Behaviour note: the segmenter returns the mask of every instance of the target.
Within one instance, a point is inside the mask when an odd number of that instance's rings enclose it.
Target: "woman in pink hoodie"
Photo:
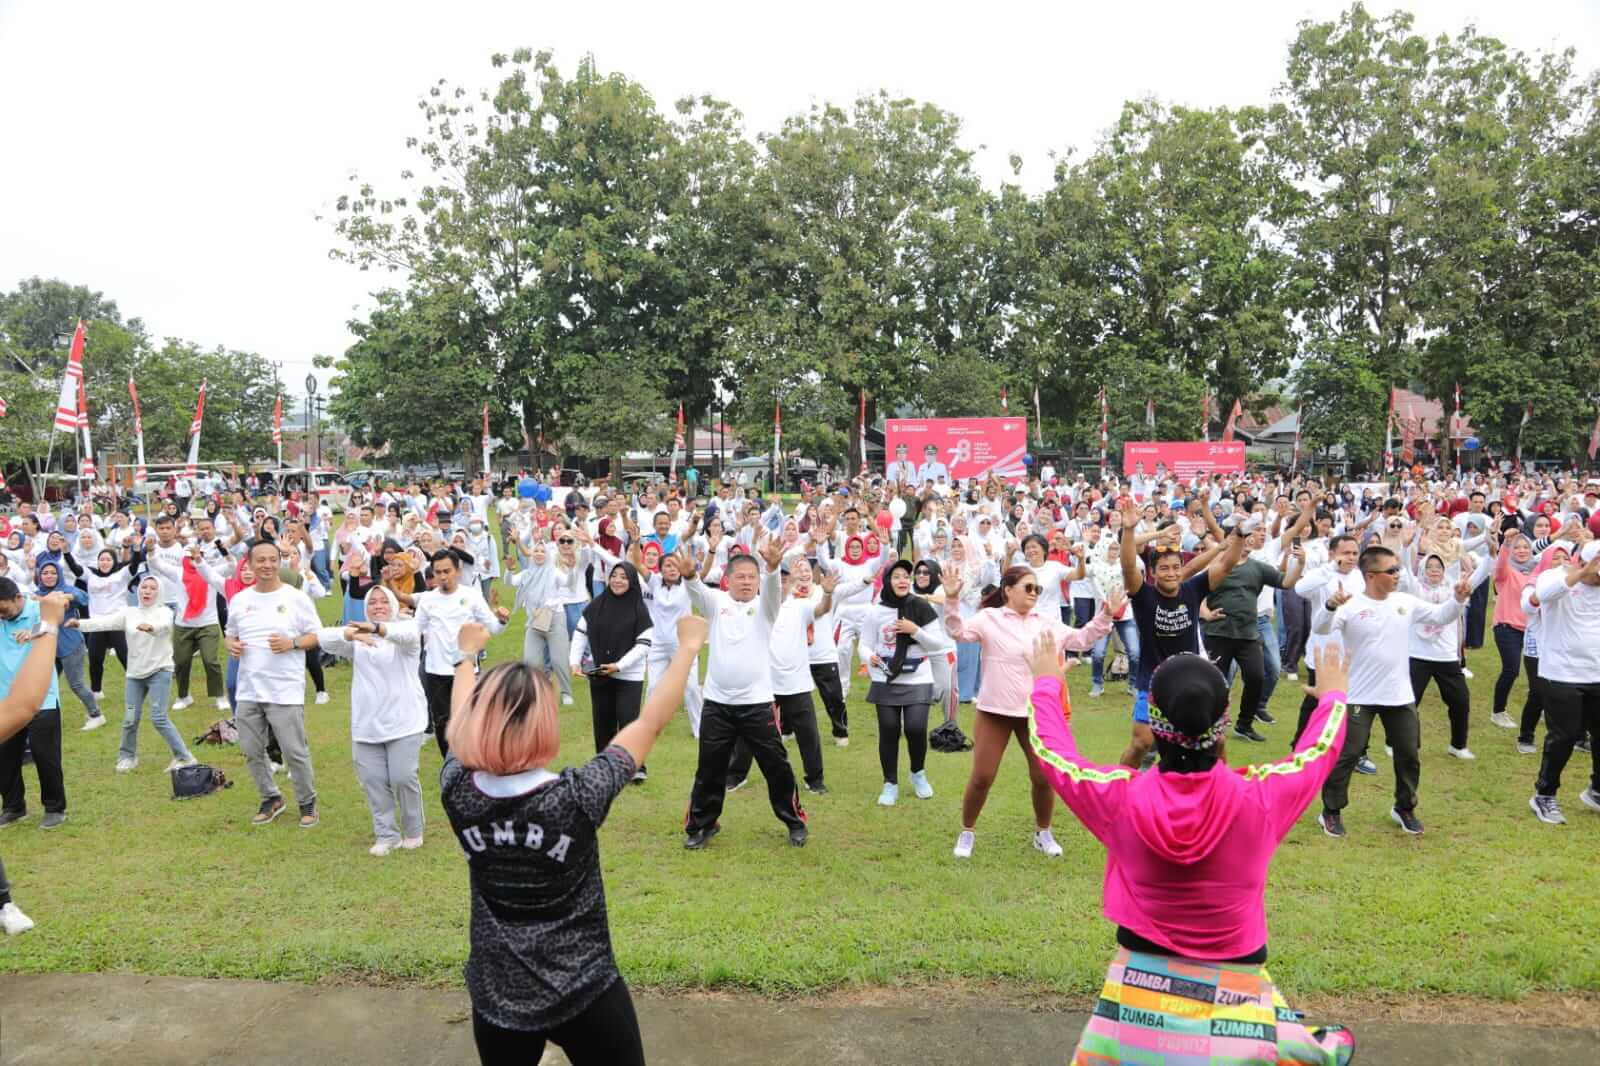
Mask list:
[[[1311,1030],[1283,1003],[1265,969],[1267,935],[1264,908],[1265,877],[1276,847],[1320,790],[1344,743],[1346,665],[1338,648],[1324,649],[1316,661],[1318,706],[1293,754],[1285,760],[1232,772],[1217,753],[1228,726],[1228,687],[1220,672],[1200,655],[1183,654],[1166,659],[1151,680],[1150,722],[1161,762],[1149,773],[1089,762],[1077,753],[1055,645],[1041,640],[1032,657],[1031,745],[1053,788],[1107,850],[1103,912],[1117,927],[1118,951],[1072,1062],[1083,1066],[1138,1061],[1226,1061],[1244,1064],[1308,1063],[1341,1066],[1354,1055],[1354,1039],[1342,1028]]]

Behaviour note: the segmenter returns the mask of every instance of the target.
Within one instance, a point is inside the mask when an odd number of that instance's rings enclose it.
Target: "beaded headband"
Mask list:
[[[1197,737],[1186,734],[1178,730],[1155,705],[1148,706],[1149,724],[1153,734],[1157,737],[1181,747],[1193,750],[1210,750],[1224,737],[1231,718],[1225,711],[1209,729]]]

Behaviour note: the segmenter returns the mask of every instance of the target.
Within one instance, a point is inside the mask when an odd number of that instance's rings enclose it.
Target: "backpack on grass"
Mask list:
[[[225,788],[230,788],[233,784],[222,771],[204,764],[195,764],[188,766],[180,767],[171,771],[173,798],[180,800],[200,797]]]

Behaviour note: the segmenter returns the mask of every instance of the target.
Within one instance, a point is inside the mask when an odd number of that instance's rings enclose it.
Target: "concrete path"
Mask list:
[[[191,1064],[339,1066],[441,1066],[476,1062],[465,992],[87,975],[0,976],[0,1065],[17,1066],[114,1063],[118,1066],[186,1066]],[[649,1060],[658,1066],[755,1066],[927,1066],[994,1063],[1063,1066],[1075,1043],[1084,1015],[983,1008],[924,1010],[901,1007],[821,1007],[742,998],[726,1001],[640,996],[637,1000]],[[1584,1030],[1501,1026],[1374,1023],[1357,1027],[1358,1063],[1404,1066],[1600,1062],[1600,1033]],[[565,1065],[565,1058],[551,1051],[543,1062]]]

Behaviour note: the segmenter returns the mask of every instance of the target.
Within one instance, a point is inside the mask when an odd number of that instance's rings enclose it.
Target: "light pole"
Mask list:
[[[305,380],[305,385],[307,392],[307,423],[306,428],[307,434],[305,450],[306,466],[313,467],[310,434],[314,431],[315,421],[318,406],[317,393],[317,380],[315,374],[308,374]],[[315,465],[320,466],[320,432],[318,428],[317,433],[317,461]]]

